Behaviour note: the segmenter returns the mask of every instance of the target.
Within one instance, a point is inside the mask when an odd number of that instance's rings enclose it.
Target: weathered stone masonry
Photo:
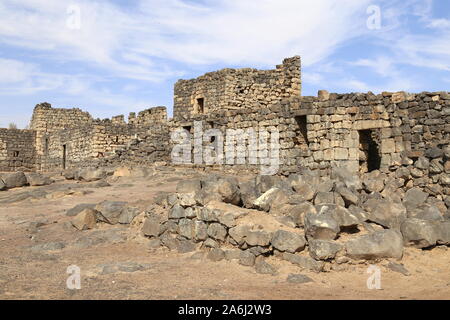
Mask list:
[[[37,168],[35,166],[36,160],[36,152],[35,148],[36,132],[31,130],[5,129],[0,129],[0,171],[33,171]]]
[[[229,69],[208,73],[196,79],[179,81],[175,84],[174,101],[174,119],[167,120],[166,107],[157,107],[143,111],[138,114],[130,113],[127,124],[123,115],[104,120],[94,120],[89,114],[78,109],[56,109],[45,103],[36,106],[29,131],[9,131],[4,129],[0,138],[2,170],[10,171],[22,166],[32,170],[46,171],[86,165],[149,164],[160,161],[171,162],[170,155],[173,145],[170,140],[170,133],[179,128],[185,128],[194,134],[194,121],[201,121],[204,129],[219,129],[225,136],[226,130],[265,129],[269,131],[276,129],[280,132],[280,174],[288,175],[306,168],[318,170],[324,175],[329,175],[331,166],[346,166],[354,172],[365,172],[377,169],[386,170],[394,169],[418,159],[430,148],[448,145],[450,128],[450,94],[446,92],[411,94],[403,92],[375,94],[367,93],[338,94],[320,91],[317,97],[301,96],[301,74],[300,57],[286,59],[275,70]],[[246,170],[259,170],[259,165],[225,165],[215,166],[221,169]],[[260,146],[247,143],[240,148],[258,150]],[[225,141],[225,149],[236,147],[236,141]],[[205,139],[204,146],[215,144],[213,139]],[[14,160],[15,150],[24,158]],[[34,140],[25,144],[26,139]]]

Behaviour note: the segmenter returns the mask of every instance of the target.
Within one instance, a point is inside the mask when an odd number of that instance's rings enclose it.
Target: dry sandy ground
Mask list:
[[[102,225],[98,230],[79,232],[69,226],[65,211],[80,203],[96,203],[106,200],[120,200],[138,203],[142,208],[152,203],[155,195],[162,191],[173,192],[179,179],[189,178],[196,173],[182,172],[161,172],[149,178],[122,178],[105,188],[95,188],[90,184],[60,181],[50,186],[21,188],[0,193],[0,299],[215,299],[404,299],[450,299],[450,250],[446,247],[440,247],[430,251],[407,249],[402,262],[412,275],[408,276],[392,271],[380,264],[382,290],[369,290],[366,286],[368,265],[350,265],[344,270],[318,274],[301,270],[288,262],[271,260],[280,269],[276,276],[257,274],[253,268],[243,267],[234,261],[211,262],[204,258],[193,258],[193,253],[181,254],[162,248],[152,250],[133,228]],[[81,268],[81,290],[69,290],[66,285],[67,269],[71,264]],[[13,203],[4,203],[5,198],[35,190],[44,190],[51,194],[50,198],[28,199]],[[287,281],[288,274],[305,274],[315,281],[304,284],[291,283]],[[70,186],[75,193],[61,197]],[[36,222],[45,225],[36,228]]]

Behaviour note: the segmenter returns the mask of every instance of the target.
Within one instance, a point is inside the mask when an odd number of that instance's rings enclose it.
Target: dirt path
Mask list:
[[[114,200],[134,202],[145,208],[159,192],[174,192],[178,179],[191,177],[190,173],[169,172],[147,179],[118,179],[111,187],[95,188],[90,184],[79,184],[60,181],[52,186],[11,190],[0,194],[0,299],[296,299],[450,299],[450,250],[446,247],[440,247],[430,251],[407,249],[402,262],[412,275],[408,276],[391,271],[381,264],[382,278],[382,290],[367,290],[367,265],[350,265],[343,270],[318,274],[301,270],[287,262],[274,259],[270,262],[279,268],[278,274],[274,276],[257,274],[253,268],[244,267],[235,262],[212,262],[196,253],[181,254],[163,249],[151,249],[143,238],[137,236],[133,228],[102,225],[99,229],[82,232],[76,231],[67,224],[70,218],[65,216],[65,211],[80,203],[96,203],[106,200]],[[66,288],[67,268],[76,264],[81,270],[81,290],[70,290]],[[12,203],[1,202],[4,198],[35,190],[43,190],[49,193],[48,198],[28,199]],[[314,282],[303,284],[290,283],[286,280],[290,274],[301,274],[309,276]],[[69,187],[73,190],[72,194],[62,197]]]

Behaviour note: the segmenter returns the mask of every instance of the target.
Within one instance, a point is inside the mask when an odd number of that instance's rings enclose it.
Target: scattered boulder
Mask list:
[[[425,151],[424,155],[428,158],[434,159],[443,157],[444,153],[445,152],[441,149],[437,147],[432,147],[434,148],[430,148]]]
[[[299,274],[290,274],[287,279],[286,281],[290,283],[298,284],[302,284],[314,282],[311,278],[305,275]]]
[[[241,183],[240,182],[239,187],[241,194],[241,198],[242,204],[244,208],[249,208],[249,209],[253,208],[255,200],[261,195],[257,192],[256,187],[255,180],[249,180],[251,181]]]
[[[43,186],[52,184],[55,181],[48,177],[40,174],[38,173],[27,173],[26,175],[27,181],[30,186]]]
[[[437,238],[437,244],[442,245],[450,245],[450,221],[447,221],[443,222],[437,222],[435,226]]]
[[[414,218],[410,218],[405,221],[402,225],[401,230],[403,237],[405,245],[409,245],[418,248],[427,248],[435,245],[437,241],[437,233],[433,223],[429,221],[421,220]]]
[[[301,200],[304,201],[310,201],[315,198],[314,197],[316,193],[316,191],[313,187],[309,181],[303,179],[299,180],[296,180],[292,179],[291,181],[291,185],[297,194],[301,196]]]
[[[359,201],[359,197],[358,194],[352,191],[348,188],[344,186],[340,186],[342,187],[337,187],[336,190],[337,193],[340,194],[344,201],[346,206],[354,205],[358,205]]]
[[[313,214],[309,213],[305,215],[305,228],[306,234],[308,238],[323,240],[334,240],[337,236],[340,231],[339,223],[329,214]]]
[[[420,205],[424,204],[429,196],[429,194],[424,192],[419,188],[415,187],[407,191],[405,194],[403,201],[404,206],[408,209],[413,209],[419,206]]]
[[[358,175],[356,175],[351,171],[346,168],[342,167],[336,167],[331,170],[333,171],[332,172],[331,177],[336,179],[341,182],[344,183],[347,188],[354,190],[361,190],[362,188],[362,184]]]
[[[319,215],[329,215],[333,217],[335,221],[337,221],[340,227],[349,227],[358,225],[361,221],[358,216],[354,215],[347,209],[345,207],[333,204],[327,204],[316,206]]]
[[[7,189],[7,187],[3,180],[0,178],[0,191],[3,191]]]
[[[262,195],[257,199],[256,199],[254,203],[254,207],[260,210],[264,211],[269,212],[274,205],[279,206],[288,203],[289,199],[289,197],[284,190],[274,187],[269,190]]]
[[[406,276],[410,276],[410,272],[407,270],[403,264],[398,264],[391,261],[390,261],[386,267],[392,271],[399,273],[400,273]]]
[[[98,213],[96,210],[88,208],[89,209],[85,209],[81,212],[72,220],[72,224],[77,230],[82,231],[86,230],[93,229],[96,227]]]
[[[403,205],[399,203],[393,202],[387,199],[370,199],[364,203],[364,207],[367,212],[367,219],[371,221],[379,224],[387,228],[399,230],[402,224],[407,217],[406,209]]]
[[[303,202],[303,203],[296,205],[290,207],[290,210],[289,215],[290,215],[297,226],[302,227],[304,226],[304,216],[309,213],[313,215],[317,214],[317,210],[315,206],[309,202]]]
[[[101,180],[106,178],[107,177],[107,173],[105,170],[101,169],[90,168],[86,168],[79,171],[77,177],[75,177],[79,180],[87,182],[91,182]]]
[[[318,192],[315,198],[314,203],[315,205],[326,204],[334,204],[335,202],[335,197],[333,192]]]
[[[0,178],[6,186],[9,189],[14,188],[27,186],[28,184],[27,178],[23,172],[15,172],[13,173],[5,173],[0,176]]]
[[[118,222],[118,223],[123,224],[131,224],[135,217],[139,215],[141,211],[137,208],[136,207],[132,207],[126,206],[122,211],[119,217]]]
[[[306,245],[306,240],[304,236],[299,234],[282,230],[278,230],[280,231],[275,232],[273,236],[271,241],[271,245],[276,249],[282,252],[288,252],[293,253],[303,251]]]
[[[399,231],[392,230],[385,230],[377,232],[368,235],[364,235],[352,240],[346,242],[345,246],[348,258],[359,259],[374,260],[382,258],[392,258],[401,259],[403,255],[403,238]]]
[[[337,253],[343,249],[342,245],[338,243],[333,241],[319,240],[310,240],[308,243],[310,256],[316,260],[325,260],[323,261],[334,259]]]
[[[95,206],[95,210],[99,211],[102,215],[101,221],[113,225],[119,223],[123,223],[130,220],[130,216],[137,215],[137,211],[133,210],[128,210],[126,202],[109,201],[105,201]],[[120,216],[124,213],[123,217]]]
[[[78,175],[78,171],[74,169],[68,169],[64,170],[63,174],[62,174],[66,180],[74,180],[76,179]]]
[[[417,208],[412,208],[408,209],[407,214],[408,214],[408,218],[414,218],[422,220],[437,221],[442,221],[443,219],[443,215],[442,215],[440,210],[434,205],[427,204],[423,204],[416,207]]]

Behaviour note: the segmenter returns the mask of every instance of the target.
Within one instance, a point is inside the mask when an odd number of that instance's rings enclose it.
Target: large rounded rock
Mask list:
[[[16,172],[12,173],[8,173],[2,174],[1,178],[8,189],[26,186],[28,183],[27,179],[24,173],[22,172]]]
[[[282,230],[278,230],[280,231],[275,232],[271,241],[271,245],[276,249],[283,252],[288,252],[293,253],[302,251],[306,245],[306,240],[304,236],[300,234],[295,233]]]
[[[384,230],[367,235],[361,236],[355,239],[348,241],[345,245],[347,256],[354,259],[359,259],[372,260],[384,258],[393,258],[400,259],[403,255],[403,238],[399,231],[392,230]]]

